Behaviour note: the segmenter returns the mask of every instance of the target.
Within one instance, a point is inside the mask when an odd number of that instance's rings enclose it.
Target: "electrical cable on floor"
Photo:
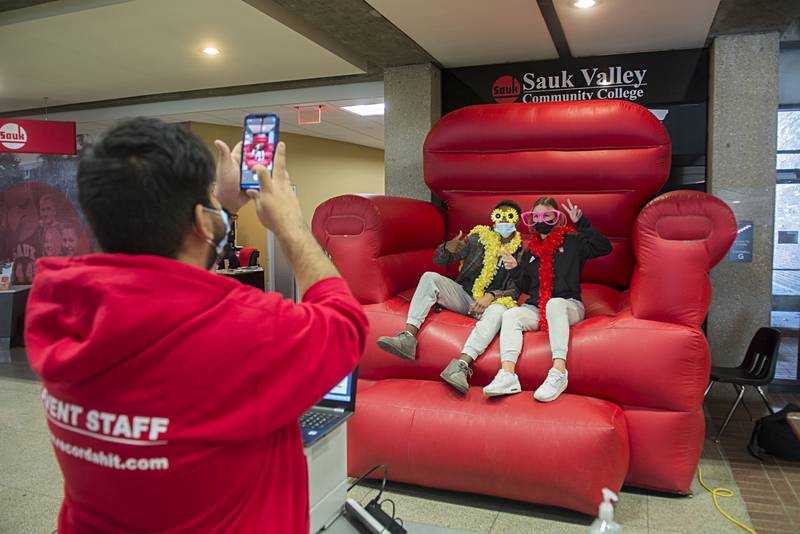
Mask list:
[[[348,492],[365,480],[368,476],[379,468],[383,468],[384,472],[380,490],[377,498],[379,499],[383,493],[385,488],[388,477],[388,466],[385,464],[378,464],[369,470],[347,488],[347,492]]]
[[[357,486],[362,484],[370,474],[383,467],[383,475],[380,488],[378,491],[378,495],[370,499],[370,505],[375,504],[382,510],[383,504],[389,502],[392,506],[392,512],[389,520],[380,533],[387,532],[388,527],[396,521],[399,526],[404,527],[404,523],[402,519],[396,516],[396,504],[392,499],[388,498],[381,500],[388,478],[388,466],[385,464],[378,464],[369,470],[355,481],[347,488],[347,493]],[[363,504],[364,497],[363,496],[359,504]]]
[[[713,490],[706,485],[702,477],[702,469],[698,463],[698,480],[701,486],[711,494],[716,508],[720,514],[730,521],[744,530],[752,534],[756,534],[756,531],[737,520],[723,510],[718,501],[718,497],[731,497],[735,495],[734,491],[726,488],[714,488]]]

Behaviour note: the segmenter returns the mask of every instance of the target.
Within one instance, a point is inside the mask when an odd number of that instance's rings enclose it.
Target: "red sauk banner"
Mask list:
[[[67,122],[13,119],[0,119],[0,152],[34,153],[43,154],[77,155],[75,122]]]

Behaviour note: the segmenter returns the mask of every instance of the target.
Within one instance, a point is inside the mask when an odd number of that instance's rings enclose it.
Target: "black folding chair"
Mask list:
[[[737,367],[712,367],[710,381],[705,393],[706,398],[716,381],[732,384],[738,395],[714,441],[718,443],[721,436],[738,406],[741,402],[747,411],[747,406],[743,402],[746,386],[752,386],[757,390],[770,413],[774,413],[764,392],[762,386],[768,385],[774,379],[781,336],[778,330],[762,326],[756,333],[750,343],[743,362]]]

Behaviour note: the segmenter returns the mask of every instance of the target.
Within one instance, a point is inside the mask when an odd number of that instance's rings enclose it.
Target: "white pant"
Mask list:
[[[467,314],[471,305],[476,301],[466,292],[461,285],[451,279],[433,272],[427,272],[423,275],[411,301],[407,323],[418,328],[421,326],[434,304],[439,304],[444,308],[463,315]],[[483,353],[500,330],[504,313],[508,310],[503,304],[492,304],[483,312],[462,349],[462,353],[470,356],[473,360]]]
[[[552,298],[547,302],[546,311],[552,357],[566,359],[568,349],[569,333],[569,327],[581,321],[585,316],[585,309],[581,301],[574,299]],[[500,345],[501,361],[516,362],[521,352],[523,339],[523,332],[538,330],[539,326],[540,313],[538,308],[528,304],[510,309],[502,316],[502,326],[500,336]]]

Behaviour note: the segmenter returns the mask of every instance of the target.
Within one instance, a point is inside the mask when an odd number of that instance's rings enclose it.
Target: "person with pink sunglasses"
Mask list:
[[[552,402],[567,388],[568,376],[566,365],[570,326],[580,322],[586,315],[581,299],[580,275],[586,260],[609,254],[612,249],[610,241],[593,227],[580,208],[569,200],[562,205],[566,214],[558,209],[558,203],[551,196],[537,199],[530,211],[522,214],[522,222],[535,232],[519,260],[510,255],[503,255],[504,266],[521,291],[531,296],[524,305],[508,309],[503,315],[500,336],[501,369],[492,382],[483,389],[486,396],[504,395],[521,391],[515,368],[523,344],[523,332],[541,330],[549,333],[553,364],[544,382],[534,393],[534,398],[541,402]],[[539,312],[544,306],[545,314]]]

